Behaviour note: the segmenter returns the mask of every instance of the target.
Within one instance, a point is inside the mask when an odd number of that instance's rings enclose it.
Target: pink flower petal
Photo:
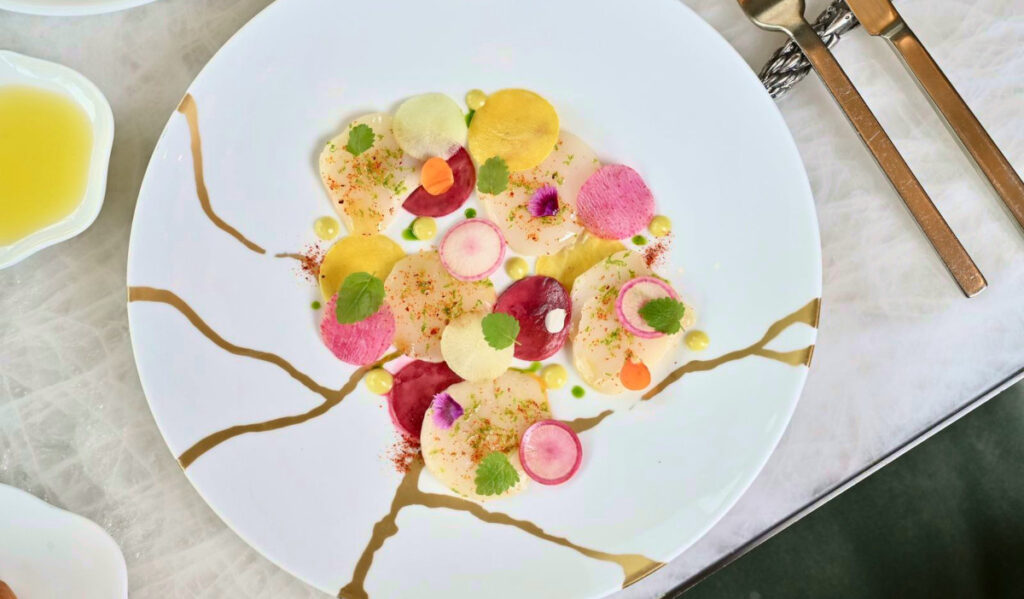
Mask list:
[[[535,191],[528,203],[528,211],[532,216],[537,217],[555,216],[559,213],[558,192],[554,186],[549,185],[545,185]]]
[[[463,415],[464,411],[461,405],[457,402],[446,392],[441,392],[434,396],[431,406],[433,422],[439,428],[445,430],[451,428],[455,421]]]

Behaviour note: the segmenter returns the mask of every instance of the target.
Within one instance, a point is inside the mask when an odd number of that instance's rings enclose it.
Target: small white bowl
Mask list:
[[[84,196],[74,211],[63,219],[9,245],[0,245],[0,269],[14,264],[39,250],[77,235],[89,227],[98,215],[103,204],[108,168],[114,133],[114,121],[111,108],[101,91],[83,75],[65,66],[0,49],[0,86],[13,85],[26,85],[63,94],[79,105],[85,112],[91,124],[93,139],[89,169]]]
[[[120,548],[105,530],[90,520],[55,507],[22,490],[0,484],[0,556],[0,578],[21,598],[123,599],[127,597],[126,564]]]

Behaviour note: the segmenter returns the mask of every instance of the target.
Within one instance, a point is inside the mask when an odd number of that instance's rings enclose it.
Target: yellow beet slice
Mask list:
[[[510,170],[514,172],[535,168],[550,154],[558,140],[559,120],[554,108],[547,100],[535,93],[524,89],[505,89],[489,95],[484,105],[476,111],[468,130],[468,150],[477,164],[481,164],[491,157],[498,156],[505,160]]]
[[[331,247],[322,260],[319,272],[320,290],[326,302],[336,293],[347,276],[357,272],[366,272],[382,280],[386,279],[393,267],[405,254],[399,245],[384,235],[352,235],[341,239]]]
[[[575,280],[578,276],[600,261],[615,253],[626,249],[624,245],[618,241],[601,239],[584,233],[578,239],[576,243],[562,249],[555,254],[538,257],[536,264],[536,270],[537,274],[549,276],[558,280],[567,290],[571,290]]]

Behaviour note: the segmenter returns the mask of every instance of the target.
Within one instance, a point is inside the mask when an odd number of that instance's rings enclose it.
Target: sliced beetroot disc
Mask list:
[[[565,482],[575,474],[581,464],[582,456],[582,447],[577,435],[567,424],[557,420],[544,420],[535,423],[525,430],[519,444],[519,455],[521,464],[528,475],[539,483],[547,485],[556,485]]]
[[[446,192],[438,195],[432,195],[421,186],[416,189],[403,203],[403,209],[417,216],[441,217],[452,213],[460,208],[472,192],[476,185],[476,177],[475,168],[469,154],[464,148],[460,148],[447,162],[453,173],[454,183]]]
[[[516,358],[532,361],[544,360],[557,352],[564,345],[569,333],[569,324],[571,317],[571,301],[568,292],[555,278],[539,275],[533,275],[515,282],[505,290],[497,300],[494,311],[506,313],[516,318],[521,326],[514,352]],[[557,331],[558,312],[550,314],[554,310],[562,310],[561,329]]]
[[[463,380],[457,375],[443,362],[431,362],[416,360],[406,365],[394,376],[392,389],[388,395],[389,412],[396,428],[405,435],[418,440],[425,413],[435,395],[445,390],[450,386]]]

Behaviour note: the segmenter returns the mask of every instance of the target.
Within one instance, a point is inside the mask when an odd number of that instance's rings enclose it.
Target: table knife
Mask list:
[[[1024,183],[1020,177],[915,34],[907,25],[890,0],[844,0],[868,34],[887,39],[954,135],[990,184],[1020,228],[1024,233]]]
[[[876,161],[921,228],[966,297],[973,297],[987,286],[986,280],[932,201],[870,109],[827,47],[804,17],[805,0],[737,0],[742,9],[755,24],[764,29],[785,32],[798,45],[833,96]]]

